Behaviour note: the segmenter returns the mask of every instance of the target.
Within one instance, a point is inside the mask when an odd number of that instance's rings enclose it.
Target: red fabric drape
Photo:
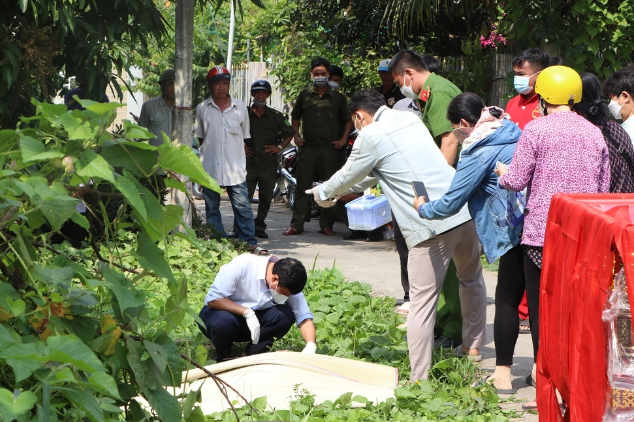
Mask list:
[[[540,291],[540,347],[537,363],[537,402],[541,421],[563,421],[554,390],[558,389],[568,406],[565,420],[579,422],[600,422],[611,394],[606,371],[606,339],[602,320],[608,289],[612,283],[614,267],[612,249],[615,244],[624,262],[630,299],[634,304],[634,227],[630,213],[634,214],[634,195],[608,194],[558,194],[553,197],[550,208],[546,232]]]

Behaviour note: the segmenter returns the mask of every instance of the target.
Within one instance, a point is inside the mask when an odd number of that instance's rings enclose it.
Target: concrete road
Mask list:
[[[392,241],[382,242],[346,241],[342,239],[348,230],[342,223],[336,223],[334,229],[336,236],[328,236],[316,233],[319,227],[317,219],[305,224],[304,234],[295,236],[283,236],[282,232],[290,225],[291,213],[284,203],[273,203],[267,221],[269,239],[260,239],[260,245],[276,255],[282,257],[290,256],[299,259],[310,269],[315,262],[316,268],[330,267],[336,265],[349,280],[369,283],[375,291],[397,298],[402,298],[403,292],[400,282],[400,269],[397,251]],[[526,376],[530,373],[533,362],[531,335],[520,334],[515,351],[514,364],[512,368],[513,386],[519,391],[513,398],[520,401],[531,401],[535,399],[535,389],[525,383]],[[495,355],[493,339],[494,301],[497,273],[485,271],[485,279],[487,287],[487,344],[480,351],[483,356],[482,368],[492,374],[495,368]],[[220,206],[226,231],[232,231],[233,216],[230,204],[226,196]],[[537,415],[525,413],[523,420],[531,422],[539,421]],[[501,405],[520,410],[521,403],[509,402]],[[204,214],[204,203],[199,201],[199,207]],[[254,215],[258,206],[254,205]],[[510,396],[501,396],[503,400]]]

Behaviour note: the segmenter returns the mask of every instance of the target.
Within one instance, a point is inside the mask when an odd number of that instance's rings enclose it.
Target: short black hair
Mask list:
[[[587,72],[581,72],[580,75],[582,82],[583,89],[581,102],[574,105],[573,110],[595,125],[601,121],[608,118],[608,110],[602,98],[601,84],[596,76]]]
[[[316,57],[311,61],[310,68],[311,71],[317,67],[324,66],[327,71],[330,67],[330,61],[322,57]]]
[[[307,279],[307,273],[305,268],[299,260],[292,258],[282,258],[273,265],[272,273],[279,277],[279,286],[286,288],[294,295],[302,292],[306,285]]]
[[[470,123],[475,125],[481,117],[482,111],[485,106],[484,102],[476,93],[466,92],[460,94],[452,99],[447,109],[447,118],[451,123],[458,124],[462,118],[463,119]]]
[[[354,94],[351,98],[348,105],[350,113],[353,113],[359,110],[361,110],[373,116],[380,107],[386,105],[385,99],[383,94],[374,89],[363,89]]]
[[[421,55],[411,50],[404,50],[398,52],[391,60],[387,70],[391,73],[402,74],[406,68],[412,68],[419,71],[427,70],[427,67]]]
[[[564,60],[557,56],[550,56],[549,65],[550,66],[565,66],[565,64]]]
[[[527,62],[533,65],[536,65],[541,68],[536,70],[540,71],[550,66],[551,66],[551,56],[543,50],[536,48],[532,48],[526,50],[514,57],[512,64],[513,68],[517,67],[521,67],[525,62]]]
[[[634,96],[634,69],[628,66],[612,74],[604,83],[603,90],[604,95],[609,98],[616,96],[620,96],[623,91],[627,92],[632,96]]]
[[[441,65],[440,61],[430,54],[425,53],[425,54],[420,55],[428,71],[434,73],[438,74],[439,73],[441,69]]]
[[[341,78],[343,81],[344,75],[344,73],[342,68],[336,65],[330,65],[328,69],[329,70],[330,76],[337,76]]]

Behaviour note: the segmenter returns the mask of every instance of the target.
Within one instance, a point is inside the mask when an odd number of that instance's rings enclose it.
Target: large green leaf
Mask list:
[[[91,349],[83,342],[74,336],[66,335],[61,336],[52,336],[47,339],[47,344],[50,350],[49,360],[71,364],[77,368],[90,373],[97,372],[105,372],[104,366]]]
[[[125,197],[141,219],[144,221],[147,221],[147,211],[143,202],[140,194],[138,190],[134,184],[128,179],[122,176],[116,175],[115,181],[114,185]]]
[[[40,161],[50,160],[54,158],[60,158],[64,156],[60,151],[54,150],[48,150],[47,152],[45,145],[40,140],[27,136],[22,136],[20,139],[21,156],[24,163],[30,163]]]
[[[115,182],[113,172],[108,163],[103,157],[92,151],[86,151],[81,153],[76,168],[76,174],[85,178],[88,179],[92,177],[98,177],[106,180],[114,184]]]
[[[94,103],[86,107],[86,109],[95,113],[101,116],[106,114],[111,111],[124,106],[122,104],[113,102],[107,103]]]
[[[99,405],[99,403],[93,394],[93,390],[89,388],[80,389],[76,387],[67,387],[61,391],[70,401],[76,409],[84,410],[89,419],[93,422],[104,422],[103,412]]]
[[[123,127],[125,135],[127,139],[136,139],[134,138],[143,139],[151,139],[156,136],[148,130],[134,123],[129,120],[123,120]]]
[[[178,346],[174,342],[166,333],[162,333],[154,339],[154,343],[161,345],[167,353],[167,365],[163,373],[163,384],[169,386],[181,387],[181,383],[182,371],[184,370],[184,366]]]
[[[167,279],[173,283],[177,282],[165,257],[164,251],[157,246],[146,233],[142,232],[137,236],[138,247],[136,251],[136,256],[138,257],[139,263],[142,267],[155,271],[158,276]]]
[[[103,263],[100,267],[106,281],[110,284],[110,288],[117,300],[121,313],[131,308],[143,307],[145,304],[145,295],[143,291],[138,290],[133,287],[129,280],[125,278],[122,274],[112,269],[104,264]]]
[[[60,116],[60,120],[68,135],[68,140],[77,140],[94,139],[96,132],[99,129],[97,125],[91,125],[91,123],[75,117],[71,114],[68,113]]]
[[[112,144],[104,145],[101,154],[108,163],[114,167],[121,167],[132,172],[138,177],[147,177],[153,173],[158,167],[158,158],[155,151],[141,147],[149,144],[138,142],[121,142]]]
[[[182,415],[181,414],[181,409],[177,399],[162,388],[150,390],[147,389],[144,391],[148,399],[148,402],[157,413],[162,422],[181,422]]]
[[[128,337],[126,341],[128,348],[127,360],[134,374],[137,383],[140,389],[154,389],[161,388],[162,382],[162,376],[161,372],[152,359],[141,360],[144,351],[140,343],[135,340]]]
[[[26,413],[34,407],[37,402],[37,396],[29,391],[22,391],[16,390],[15,394],[7,389],[0,388],[0,416],[2,416],[4,420],[11,421]]]
[[[194,182],[213,190],[218,193],[222,193],[220,187],[216,181],[212,179],[209,175],[203,168],[199,158],[196,155],[191,148],[185,145],[177,146],[170,144],[162,144],[156,148],[159,152],[159,163],[162,168],[170,170],[188,177]]]
[[[28,377],[43,364],[47,350],[42,342],[35,343],[21,344],[15,344],[1,351],[0,352],[0,358],[5,359],[7,363],[14,371],[16,384]]]
[[[167,364],[168,353],[161,345],[145,340],[143,343],[151,358],[162,373],[165,369]]]

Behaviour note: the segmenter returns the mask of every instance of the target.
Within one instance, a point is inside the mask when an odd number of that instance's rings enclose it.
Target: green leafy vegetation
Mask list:
[[[177,344],[179,336],[186,336],[199,311],[188,303],[188,276],[203,277],[236,254],[228,243],[209,241],[202,247],[191,228],[184,226],[181,206],[162,205],[160,188],[153,174],[160,165],[169,175],[182,174],[218,192],[218,184],[206,174],[192,150],[167,143],[155,148],[145,141],[153,136],[145,129],[125,120],[122,132],[115,134],[107,131],[120,104],[101,104],[86,100],[81,103],[87,110],[68,112],[65,106],[34,102],[38,114],[22,120],[16,130],[0,130],[0,345],[0,411],[6,420],[89,420],[93,422],[124,419],[132,421],[146,420],[147,414],[133,397],[143,395],[151,404],[154,412],[163,422],[180,421],[185,410],[191,413],[196,401],[181,404],[165,391],[165,386],[180,386],[182,372],[195,353],[185,341],[183,355]],[[193,264],[170,265],[168,261],[182,242],[198,252],[200,269]],[[173,237],[168,234],[181,223],[185,231]],[[81,250],[70,247],[67,240],[88,247]],[[158,284],[165,287],[160,298],[153,287]]]

